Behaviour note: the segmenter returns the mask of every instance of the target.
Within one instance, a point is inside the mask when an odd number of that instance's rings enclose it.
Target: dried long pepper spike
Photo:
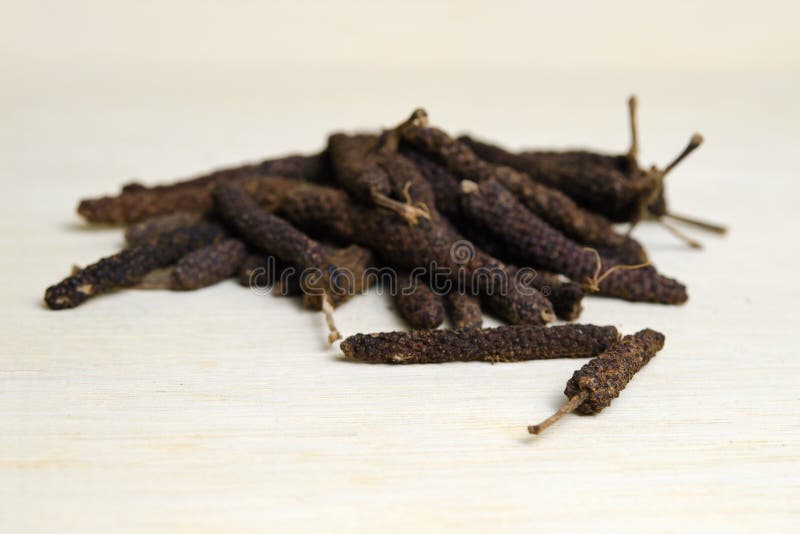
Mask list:
[[[494,312],[510,323],[544,324],[556,319],[551,304],[539,291],[525,291],[513,284],[508,283],[511,279],[505,264],[475,248],[471,243],[458,234],[433,209],[431,220],[422,220],[416,225],[405,224],[392,213],[385,210],[368,208],[352,203],[345,192],[327,187],[307,184],[285,197],[279,212],[294,224],[310,231],[323,228],[331,233],[330,237],[340,242],[356,242],[373,250],[386,265],[401,269],[412,270],[420,266],[438,266],[454,283],[469,282],[468,288],[474,293],[492,293],[497,306]],[[464,260],[453,256],[454,249],[466,250],[468,258]],[[502,286],[508,286],[508,291],[497,291]]]
[[[120,195],[83,200],[77,211],[89,221],[114,224],[127,223],[134,223],[152,218],[177,212],[191,212],[204,213],[210,211],[214,205],[212,195],[215,184],[210,181],[204,185],[163,186],[163,189],[138,187],[126,189]],[[268,206],[278,204],[281,196],[299,181],[295,179],[272,176],[250,176],[231,181],[241,186],[261,204]]]
[[[229,238],[191,252],[180,259],[172,272],[171,279],[173,289],[186,290],[194,290],[215,284],[232,276],[243,262],[246,255],[246,248],[243,242],[234,238]]]
[[[418,363],[437,363],[459,361],[509,362],[542,359],[591,357],[602,353],[614,345],[620,337],[614,326],[603,326],[571,324],[551,327],[516,325],[482,329],[466,328],[451,330],[423,330],[352,335],[343,341],[339,347],[347,357],[356,360],[373,363],[407,364]]]
[[[126,249],[114,255],[102,259],[46,290],[44,300],[51,309],[63,309],[75,307],[94,296],[118,287],[134,285],[153,270],[171,265],[188,253],[223,238],[226,232],[218,225],[208,222],[200,222],[189,227],[177,229]]]
[[[164,233],[179,228],[190,226],[202,220],[204,214],[196,212],[179,211],[178,212],[162,215],[134,223],[127,227],[125,231],[125,239],[128,244],[133,244],[147,240]]]
[[[481,306],[479,298],[461,291],[455,290],[447,294],[444,298],[445,308],[452,324],[453,328],[457,329],[462,328],[472,329],[481,327],[483,322]]]
[[[284,220],[263,210],[244,189],[234,184],[219,184],[214,193],[217,207],[221,216],[236,229],[247,242],[259,250],[272,254],[302,269],[315,267],[321,264],[325,255],[323,246]]]
[[[401,134],[405,142],[441,163],[457,177],[478,182],[491,179],[497,180],[516,195],[529,209],[569,236],[587,244],[618,247],[623,246],[631,247],[627,237],[616,233],[609,221],[602,216],[581,208],[571,199],[559,190],[545,186],[531,179],[531,177],[510,167],[492,164],[482,160],[466,145],[452,138],[445,132],[439,129],[412,124],[402,130]]]
[[[188,211],[205,212],[211,209],[213,203],[210,195],[205,187],[187,187],[164,191],[136,190],[124,192],[116,196],[109,196],[82,200],[78,207],[78,213],[90,222],[116,224],[136,222],[162,215],[179,211]]]
[[[567,403],[553,415],[539,424],[529,426],[528,431],[533,434],[539,434],[566,414],[575,411],[584,414],[596,414],[609,405],[619,394],[638,371],[663,347],[665,339],[664,335],[651,329],[644,329],[633,335],[626,336],[621,340],[590,361],[574,373],[568,382],[564,393],[569,399]]]
[[[329,173],[327,151],[309,155],[295,154],[267,159],[260,162],[215,170],[206,174],[166,184],[151,186],[146,186],[137,182],[129,183],[122,187],[122,192],[139,192],[143,191],[160,192],[167,192],[186,187],[203,187],[212,186],[222,182],[232,182],[252,178],[271,175],[281,176],[287,178],[312,181],[321,183],[327,181]]]
[[[273,254],[279,258],[303,270],[319,267],[326,256],[325,248],[286,221],[263,210],[247,191],[235,184],[220,184],[215,189],[214,194],[217,207],[222,217],[237,229],[247,242],[258,249]],[[323,298],[322,307],[328,326],[330,341],[340,337],[332,318],[330,298]]]
[[[367,135],[350,136],[343,134],[335,134],[329,137],[328,148],[335,177],[340,184],[357,199],[368,204],[383,207],[400,215],[411,224],[416,224],[420,218],[428,218],[429,214],[418,206],[393,198],[401,192],[386,166],[388,157],[396,154],[399,141],[399,135],[402,130],[414,124],[424,124],[427,118],[423,113],[415,112],[411,117],[390,131],[379,137]]]
[[[576,282],[592,278],[596,271],[596,261],[594,253],[581,247],[550,226],[528,210],[503,186],[491,179],[478,184],[466,181],[462,185],[462,208],[476,222],[484,225],[514,251],[514,255],[525,259],[526,264],[563,274]],[[685,302],[688,298],[685,286],[674,280],[660,275],[651,267],[645,267],[635,270],[613,270],[599,285],[601,294],[633,301],[678,304]],[[603,269],[609,269],[620,262],[603,257]]]
[[[412,277],[406,271],[397,274],[397,291],[395,295],[395,302],[401,316],[415,329],[434,329],[443,323],[445,314],[444,304],[441,296],[437,294],[431,289],[426,280],[420,277]]]
[[[494,163],[506,165],[529,175],[535,180],[565,192],[580,205],[597,212],[616,222],[635,222],[643,218],[656,220],[663,223],[665,216],[684,222],[697,228],[715,233],[723,234],[727,231],[724,226],[679,215],[674,216],[667,208],[664,192],[662,171],[656,168],[646,169],[639,166],[638,159],[639,150],[636,97],[632,96],[628,102],[631,137],[631,145],[626,154],[610,155],[581,150],[559,152],[555,151],[529,151],[515,154],[498,147],[466,137],[459,138],[484,160]],[[696,248],[697,242],[686,237],[673,227],[665,225],[669,231]],[[701,139],[696,133],[690,144],[690,152],[699,146]],[[629,257],[624,261],[635,261]]]
[[[583,286],[584,290],[588,292],[599,292],[601,283],[616,271],[625,270],[632,270],[641,269],[650,266],[651,262],[646,262],[634,265],[616,264],[610,267],[601,273],[603,266],[602,258],[597,250],[589,247],[584,247],[584,250],[590,251],[595,257],[596,261],[596,271],[592,277],[587,278]]]

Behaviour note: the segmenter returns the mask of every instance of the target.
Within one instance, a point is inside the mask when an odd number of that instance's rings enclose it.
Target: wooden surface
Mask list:
[[[730,12],[724,2],[666,12],[652,5],[629,13],[621,3],[587,17],[537,10],[514,16],[521,4],[483,15],[471,4],[448,19],[417,17],[415,11],[361,7],[384,26],[331,28],[359,15],[308,6],[192,11],[149,5],[117,11],[86,1],[74,8],[14,6],[4,24],[0,146],[2,154],[0,328],[0,530],[4,532],[462,530],[788,532],[800,521],[800,454],[797,230],[798,51],[789,3],[759,3],[758,11]],[[121,247],[121,230],[87,227],[73,214],[78,198],[114,191],[131,176],[151,183],[289,150],[315,151],[330,130],[392,124],[422,103],[436,124],[500,141],[510,146],[583,144],[621,151],[626,147],[624,100],[634,89],[640,95],[643,161],[665,163],[697,129],[708,143],[668,179],[674,209],[731,224],[727,238],[700,235],[706,250],[689,251],[655,225],[636,230],[661,270],[688,283],[691,301],[683,307],[643,305],[589,298],[580,321],[616,325],[627,334],[647,325],[667,334],[666,347],[599,417],[569,416],[540,437],[529,437],[524,428],[559,407],[565,382],[582,361],[389,367],[347,363],[324,344],[324,320],[292,300],[256,295],[232,282],[189,294],[133,290],[104,296],[71,311],[50,312],[40,303],[44,288],[66,275],[73,263],[88,263]],[[387,297],[368,294],[336,310],[344,334],[401,328]],[[615,31],[637,38],[642,45],[627,55]],[[544,53],[552,37],[562,48],[563,64]],[[403,26],[419,20],[420,42],[405,37]],[[449,15],[447,6],[437,6],[430,16]]]

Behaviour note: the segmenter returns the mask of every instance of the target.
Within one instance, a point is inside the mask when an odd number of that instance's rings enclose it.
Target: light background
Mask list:
[[[800,48],[796,25],[800,11],[794,2],[351,2],[0,2],[0,275],[0,531],[395,530],[444,528],[478,530],[787,531],[800,520],[797,310],[798,161]],[[539,438],[527,438],[525,426],[557,408],[565,381],[582,362],[558,361],[506,365],[464,364],[393,368],[347,364],[322,343],[323,320],[292,301],[255,296],[231,282],[191,294],[130,292],[101,297],[71,312],[47,312],[40,301],[44,288],[64,276],[73,263],[85,264],[120,247],[119,230],[86,228],[73,212],[78,198],[114,191],[131,176],[152,183],[281,152],[317,150],[331,130],[394,124],[418,104],[428,108],[433,122],[455,132],[470,131],[513,147],[583,145],[621,152],[628,145],[624,100],[632,91],[640,95],[643,162],[665,163],[697,130],[708,142],[668,179],[675,210],[729,223],[733,232],[725,239],[703,236],[705,251],[687,251],[656,226],[638,230],[659,267],[689,284],[691,299],[685,307],[661,307],[590,298],[581,321],[616,325],[627,333],[647,325],[667,333],[667,347],[598,418],[569,417]],[[336,313],[344,333],[401,328],[386,298],[373,294],[352,301]]]

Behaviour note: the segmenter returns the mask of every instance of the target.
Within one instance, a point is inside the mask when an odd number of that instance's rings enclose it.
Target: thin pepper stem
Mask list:
[[[382,193],[372,192],[371,197],[376,205],[390,210],[402,216],[409,224],[416,225],[420,218],[430,219],[430,213],[413,204],[409,204],[392,199]]]
[[[689,142],[682,152],[660,172],[662,179],[684,159],[700,146],[703,141],[703,136],[698,133],[694,133]]]
[[[643,268],[652,265],[650,261],[634,265],[618,264],[611,267],[601,274],[602,264],[602,260],[599,253],[596,249],[589,247],[584,247],[584,250],[590,251],[595,255],[597,264],[596,270],[593,277],[587,279],[584,285],[584,289],[588,292],[596,292],[600,290],[600,283],[606,279],[609,275],[618,270],[633,270]]]
[[[556,422],[565,415],[573,411],[582,403],[586,400],[587,394],[585,391],[581,391],[581,392],[568,400],[561,408],[548,418],[536,425],[531,425],[527,427],[530,434],[539,434]]]
[[[329,343],[332,344],[337,340],[341,339],[342,337],[335,324],[333,316],[333,304],[328,294],[324,292],[322,299],[322,311],[325,317],[325,318],[329,332],[328,339]]]
[[[637,118],[638,102],[635,95],[631,95],[628,100],[629,116],[629,123],[631,139],[630,147],[628,152],[627,157],[634,167],[638,165],[639,142],[638,127],[638,116]]]
[[[726,226],[717,224],[678,214],[670,212],[663,215],[675,221],[689,225],[714,233],[722,235],[726,234],[728,230]]]
[[[671,233],[678,238],[688,244],[691,248],[700,249],[702,248],[702,244],[685,234],[677,228],[663,219],[661,216],[657,220],[660,225],[661,225]]]

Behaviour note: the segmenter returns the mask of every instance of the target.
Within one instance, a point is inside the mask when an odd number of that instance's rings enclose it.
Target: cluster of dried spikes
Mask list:
[[[700,247],[666,219],[723,234],[724,227],[672,213],[665,205],[664,178],[703,141],[696,133],[684,151],[666,167],[640,167],[636,99],[629,100],[631,147],[624,155],[608,155],[585,151],[533,151],[516,153],[466,137],[456,138],[428,124],[428,114],[419,108],[393,129],[372,133],[330,135],[326,149],[312,156],[295,155],[222,170],[170,184],[150,187],[135,183],[124,186],[118,195],[82,200],[77,211],[91,223],[126,224],[126,249],[79,270],[45,291],[45,303],[54,310],[75,307],[94,295],[119,288],[199,289],[235,276],[246,286],[259,279],[279,284],[280,294],[302,295],[305,307],[324,312],[331,342],[340,338],[332,310],[379,279],[363,275],[372,267],[389,267],[397,274],[396,307],[414,332],[352,336],[341,347],[349,358],[382,363],[423,363],[462,360],[510,361],[559,357],[596,357],[568,383],[569,402],[555,417],[572,410],[593,414],[603,408],[663,343],[663,336],[647,331],[618,341],[616,329],[588,325],[544,326],[558,317],[571,322],[580,316],[583,295],[593,293],[633,301],[680,305],[688,299],[684,285],[659,273],[630,231],[642,220],[656,220],[694,247]],[[440,291],[426,267],[444,268],[451,287]],[[483,310],[511,325],[497,329],[481,329]],[[454,330],[436,330],[449,314]],[[630,222],[628,232],[619,233],[612,223]],[[535,433],[552,423],[552,419],[530,429]],[[519,281],[521,272],[536,273]]]

